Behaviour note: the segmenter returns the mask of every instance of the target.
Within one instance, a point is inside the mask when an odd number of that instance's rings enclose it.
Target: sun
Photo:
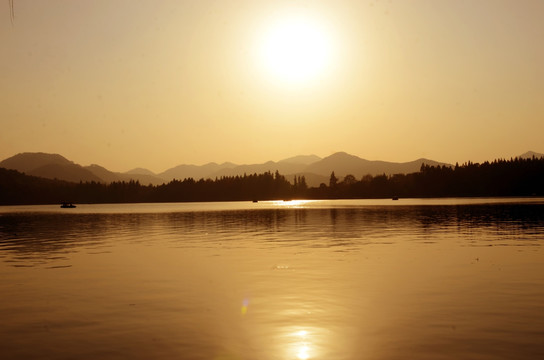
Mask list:
[[[305,84],[317,79],[326,73],[331,65],[334,53],[334,48],[330,33],[325,25],[321,23],[316,19],[300,15],[290,15],[281,17],[269,22],[260,36],[258,42],[258,61],[267,74],[271,76],[276,81],[289,84]]]

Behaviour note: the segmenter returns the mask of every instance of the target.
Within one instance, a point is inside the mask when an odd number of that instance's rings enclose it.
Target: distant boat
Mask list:
[[[77,206],[72,203],[63,202],[60,207],[63,208],[77,208],[75,207]]]
[[[399,197],[398,196],[394,196],[393,195],[392,200],[399,200]]]

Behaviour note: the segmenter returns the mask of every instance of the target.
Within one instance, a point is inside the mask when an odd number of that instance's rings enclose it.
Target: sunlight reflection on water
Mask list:
[[[79,212],[37,211],[33,208],[0,211],[0,317],[0,348],[7,358],[156,359],[389,359],[420,358],[539,358],[544,354],[540,339],[544,333],[544,205],[538,201],[473,203],[436,204],[380,206],[375,203],[347,201],[328,206],[323,203],[284,201],[273,204],[212,204],[192,206],[185,204],[123,205],[78,207]]]

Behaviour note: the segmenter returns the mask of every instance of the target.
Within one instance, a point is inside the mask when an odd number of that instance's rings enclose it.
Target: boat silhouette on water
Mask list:
[[[75,207],[77,206],[72,203],[64,202],[59,206],[62,208],[77,208]]]

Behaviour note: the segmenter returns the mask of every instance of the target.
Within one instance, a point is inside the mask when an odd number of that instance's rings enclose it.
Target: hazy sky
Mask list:
[[[544,1],[464,0],[317,1],[97,0],[14,0],[15,20],[11,25],[8,0],[0,3],[0,160],[21,152],[59,153],[83,166],[94,162],[114,171],[124,171],[139,166],[158,172],[182,163],[201,164],[212,162],[258,163],[303,154],[327,155],[342,150],[370,160],[408,161],[423,157],[446,162],[482,161],[514,156],[530,150],[544,153]]]

